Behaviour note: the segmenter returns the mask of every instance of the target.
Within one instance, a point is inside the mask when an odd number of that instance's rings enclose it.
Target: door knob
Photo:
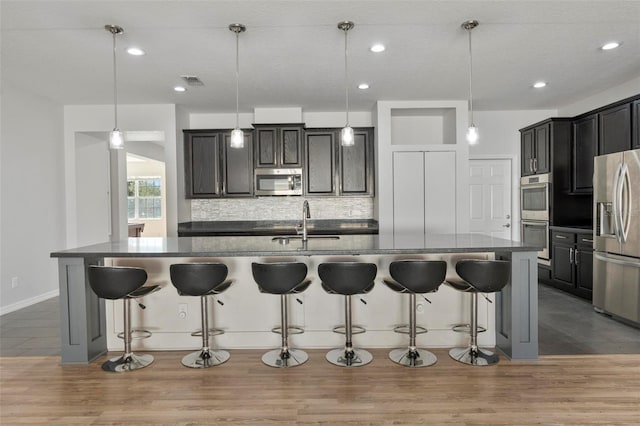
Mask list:
[[[511,225],[508,223],[503,225],[502,226],[506,228],[510,228]]]

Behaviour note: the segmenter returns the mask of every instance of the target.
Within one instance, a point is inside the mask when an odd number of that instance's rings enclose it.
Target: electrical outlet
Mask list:
[[[418,303],[416,306],[416,312],[420,314],[424,313],[424,304],[422,303]]]
[[[187,317],[188,309],[188,305],[184,303],[180,303],[178,306],[178,317],[181,319],[186,319]]]
[[[19,286],[19,278],[17,277],[12,277],[11,282],[12,289],[13,288],[15,288]]]

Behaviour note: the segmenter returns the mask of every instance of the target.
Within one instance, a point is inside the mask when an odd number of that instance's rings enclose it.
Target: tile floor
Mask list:
[[[606,316],[594,312],[591,303],[545,285],[539,285],[539,347],[541,355],[580,354],[617,354],[640,353],[640,329],[613,320]],[[60,354],[59,338],[59,301],[56,297],[0,317],[0,356],[55,356]]]

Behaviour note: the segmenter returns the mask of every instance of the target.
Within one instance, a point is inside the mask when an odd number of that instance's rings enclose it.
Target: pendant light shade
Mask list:
[[[114,101],[114,129],[110,132],[109,139],[109,145],[110,149],[124,149],[124,141],[123,132],[120,131],[118,127],[117,93],[117,79],[116,46],[116,36],[124,33],[124,31],[122,27],[115,25],[105,25],[105,30],[112,34],[113,44],[113,79]]]
[[[472,40],[471,31],[480,24],[475,20],[470,20],[462,23],[461,27],[468,31],[469,59],[469,126],[467,130],[466,137],[467,141],[470,145],[474,145],[478,143],[479,135],[477,126],[474,124],[473,109],[473,94],[472,87],[473,73]]]
[[[345,126],[341,131],[341,136],[340,138],[342,146],[353,146],[355,142],[354,137],[354,132],[349,123],[349,101],[348,78],[348,42],[347,35],[348,31],[354,27],[354,23],[350,21],[341,21],[337,26],[340,30],[344,31],[345,41],[344,47],[345,69],[344,81],[345,87],[346,111],[346,122]]]
[[[229,29],[236,34],[236,125],[234,129],[231,133],[230,147],[239,149],[244,147],[244,134],[239,125],[239,34],[246,31],[246,26],[242,24],[229,24]]]

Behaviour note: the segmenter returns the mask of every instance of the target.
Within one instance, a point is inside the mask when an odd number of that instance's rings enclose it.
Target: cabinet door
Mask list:
[[[530,130],[523,131],[521,135],[521,176],[527,176],[533,174],[534,142],[534,129],[528,129]]]
[[[576,285],[578,290],[582,290],[586,296],[590,296],[593,289],[593,250],[586,248],[582,248],[578,246],[575,256],[576,272]]]
[[[210,198],[219,196],[221,192],[219,172],[220,156],[220,147],[219,143],[220,135],[217,133],[189,133],[185,132],[184,136],[185,176],[185,186],[186,198]]]
[[[355,139],[353,146],[346,147],[340,146],[339,150],[340,178],[340,184],[339,188],[340,194],[349,195],[349,194],[362,195],[373,194],[373,178],[374,174],[373,170],[372,149],[372,136],[370,131],[360,131],[356,130],[354,133]]]
[[[600,155],[623,151],[631,149],[631,104],[625,104],[620,106],[609,109],[599,113],[599,130],[598,153]]]
[[[554,280],[559,283],[565,284],[573,289],[574,286],[574,267],[572,262],[573,258],[573,246],[559,244],[554,242],[552,245],[552,275]]]
[[[640,100],[635,100],[632,105],[632,129],[633,149],[640,149]]]
[[[536,174],[547,173],[550,171],[550,163],[549,149],[550,135],[550,124],[546,124],[535,128],[534,147],[534,171]]]
[[[594,170],[593,161],[596,154],[597,128],[597,118],[595,114],[578,120],[573,122],[572,161],[572,192],[577,193],[591,193],[593,190],[593,174]]]
[[[244,148],[230,148],[230,141],[231,137],[229,133],[224,134],[224,179],[223,183],[225,196],[253,196],[253,138],[252,133],[244,131]]]
[[[335,195],[335,144],[336,136],[335,132],[328,131],[306,132],[305,137],[305,144],[306,166],[305,174],[306,182],[306,189],[305,193],[309,195]]]
[[[424,152],[393,152],[393,223],[394,233],[406,235],[416,239],[416,243],[424,243],[425,221],[425,189],[424,166]]]
[[[277,130],[274,126],[273,128],[256,128],[255,132],[256,140],[256,167],[277,167]]]
[[[280,163],[283,167],[290,168],[302,166],[302,128],[289,128],[283,127],[280,131],[280,156]]]

